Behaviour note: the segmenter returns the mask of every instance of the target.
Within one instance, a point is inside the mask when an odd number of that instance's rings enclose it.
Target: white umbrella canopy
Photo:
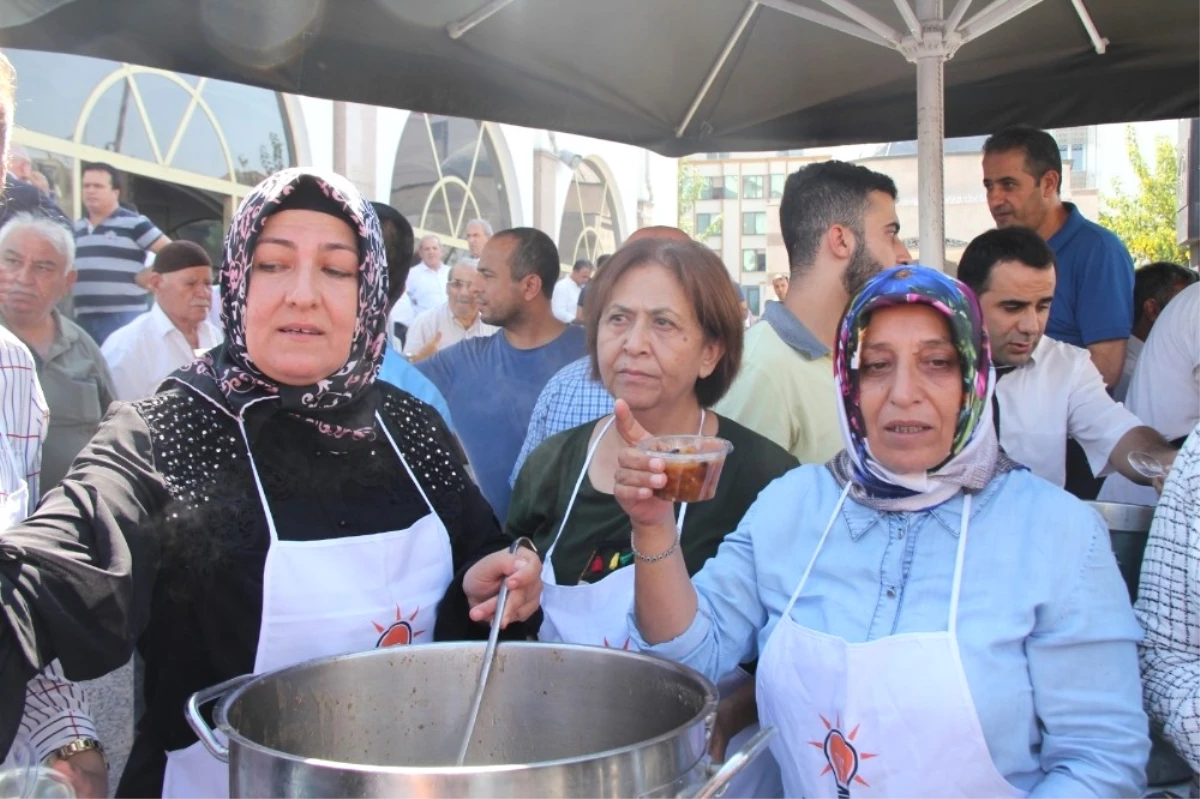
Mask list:
[[[525,0],[125,0],[107,4],[75,0],[0,0],[0,46],[58,51],[114,59],[314,96],[560,130],[635,144],[670,156],[705,151],[757,151],[860,142],[919,139],[921,253],[942,252],[941,136],[979,135],[1018,122],[1050,127],[1197,116],[1200,108],[1200,6],[1183,0]]]

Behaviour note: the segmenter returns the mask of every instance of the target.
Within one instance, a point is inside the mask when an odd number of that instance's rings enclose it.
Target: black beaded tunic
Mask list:
[[[39,614],[69,612],[71,623],[56,618],[52,631],[73,631],[53,643],[68,672],[96,672],[74,652],[117,654],[133,633],[145,662],[145,710],[118,795],[160,795],[166,751],[184,748],[197,740],[183,719],[184,702],[192,692],[253,670],[262,609],[262,578],[270,535],[236,421],[197,394],[181,385],[139,402],[116,405],[61,486],[50,493],[34,516],[5,535],[5,541],[23,545],[24,570],[38,573],[31,622],[36,628]],[[343,444],[337,449],[312,425],[265,407],[247,412],[247,432],[280,539],[311,540],[377,533],[409,527],[430,510],[385,437]],[[440,639],[486,638],[486,627],[470,622],[461,583],[465,570],[481,557],[509,544],[485,499],[469,478],[450,434],[436,411],[404,392],[382,383],[376,385],[382,417],[449,533],[455,578],[439,608],[434,637]],[[107,606],[128,597],[128,563],[113,540],[122,536],[133,559],[132,603],[126,613]],[[47,547],[47,534],[79,540],[79,558],[65,561],[60,547]],[[0,588],[7,590],[9,571],[0,545]],[[535,624],[510,626],[508,636],[522,636],[537,628]],[[11,655],[12,637],[0,635],[0,656]],[[119,621],[129,620],[134,629],[112,629]],[[22,630],[10,615],[9,623],[20,638]]]

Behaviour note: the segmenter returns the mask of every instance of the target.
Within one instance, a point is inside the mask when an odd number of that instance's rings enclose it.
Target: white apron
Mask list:
[[[1013,797],[1026,796],[1000,776],[990,756],[961,662],[956,631],[971,498],[964,496],[947,631],[893,635],[867,643],[849,643],[836,636],[805,628],[791,618],[792,610],[807,581],[849,491],[848,485],[836,506],[806,570],[762,652],[757,672],[757,698],[761,723],[779,729],[772,746],[783,773],[784,795],[790,797]]]
[[[432,641],[436,608],[453,578],[452,555],[448,533],[384,422],[376,413],[377,422],[429,509],[428,514],[406,529],[367,535],[311,541],[280,541],[253,456],[249,459],[271,537],[264,570],[262,620],[255,661],[256,674],[312,659],[368,650],[374,647]],[[228,797],[228,766],[213,758],[199,741],[185,749],[169,752],[163,791],[163,797]]]
[[[552,559],[594,455],[602,439],[614,422],[615,417],[607,421],[589,448],[555,538],[546,553],[542,572],[543,588],[541,602],[543,621],[538,638],[543,641],[601,646],[637,651],[629,625],[629,619],[634,607],[634,568],[627,566],[616,570],[595,583],[563,586],[557,584]],[[725,796],[750,798],[778,796],[781,788],[778,770],[768,753],[764,753],[732,781]],[[721,680],[719,686],[723,696],[750,677],[739,668]],[[731,738],[726,753],[731,754],[758,731],[758,725],[752,725]],[[688,503],[680,503],[676,529],[682,531]],[[706,412],[702,410],[699,434],[703,431]]]

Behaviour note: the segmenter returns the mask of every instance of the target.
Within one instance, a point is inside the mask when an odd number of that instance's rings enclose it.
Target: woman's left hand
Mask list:
[[[526,620],[539,608],[542,588],[541,572],[542,564],[537,554],[527,549],[520,549],[514,554],[504,551],[497,551],[479,560],[467,571],[463,581],[463,588],[471,608],[469,617],[476,622],[490,622],[495,612],[498,594],[503,581],[507,579],[509,588],[504,615],[500,625],[503,629],[513,622]]]

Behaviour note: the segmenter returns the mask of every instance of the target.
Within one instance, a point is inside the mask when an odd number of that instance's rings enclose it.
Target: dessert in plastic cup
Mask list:
[[[728,454],[733,451],[733,445],[728,441],[717,437],[694,435],[676,435],[650,438],[638,444],[638,449],[661,459],[665,462],[666,485],[654,491],[654,496],[667,501],[693,503],[714,498],[721,472]]]

